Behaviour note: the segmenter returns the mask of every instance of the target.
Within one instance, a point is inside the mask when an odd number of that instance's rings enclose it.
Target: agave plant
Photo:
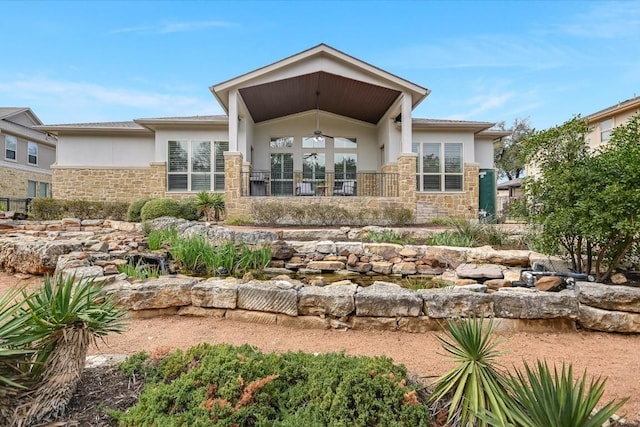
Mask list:
[[[506,427],[516,426],[523,427],[536,427],[540,426],[557,427],[599,427],[605,424],[612,415],[621,408],[628,399],[624,399],[616,403],[612,400],[598,410],[595,409],[603,394],[606,380],[600,378],[592,379],[587,387],[586,371],[579,380],[574,382],[572,364],[566,366],[563,362],[560,374],[554,365],[553,374],[546,363],[538,360],[535,369],[525,363],[525,372],[517,370],[508,380],[512,398],[508,403],[510,418],[510,422],[504,422],[491,413],[484,417],[492,425]]]
[[[447,408],[447,423],[466,427],[487,424],[477,415],[488,410],[499,420],[507,420],[505,401],[508,397],[506,390],[506,377],[498,367],[497,358],[500,354],[496,349],[498,343],[492,339],[493,321],[486,323],[483,318],[471,318],[447,321],[445,328],[446,337],[437,337],[443,348],[457,364],[453,369],[437,379],[430,401],[436,408]]]
[[[224,195],[220,193],[211,193],[204,191],[202,191],[197,194],[195,205],[199,212],[205,214],[207,221],[209,221],[213,218],[217,223],[220,219],[220,214],[224,212],[225,206]]]
[[[84,366],[88,345],[111,332],[120,332],[124,326],[124,312],[116,307],[91,280],[76,281],[74,277],[57,276],[45,278],[43,286],[33,293],[22,292],[23,300],[15,300],[16,294],[10,293],[10,297],[4,297],[0,305],[3,309],[0,318],[0,366],[2,370],[0,388],[0,425],[20,427],[30,425],[49,416],[56,415],[64,411],[79,381]]]

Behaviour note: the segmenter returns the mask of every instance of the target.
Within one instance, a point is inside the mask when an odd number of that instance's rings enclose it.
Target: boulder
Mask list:
[[[78,281],[86,279],[95,279],[104,276],[104,271],[103,267],[97,266],[86,266],[84,267],[70,268],[66,269],[61,272],[64,278],[73,278]]]
[[[237,289],[240,282],[236,279],[232,278],[228,279],[224,279],[212,278],[194,285],[191,289],[191,304],[196,307],[215,308],[226,308],[235,309],[237,305]]]
[[[403,288],[396,284],[377,281],[367,287],[358,287],[355,298],[356,306],[356,316],[385,317],[410,316],[420,316],[422,308],[422,299],[413,291]]]
[[[237,288],[237,307],[241,309],[255,311],[263,311],[277,313],[282,313],[294,316],[298,316],[297,301],[297,289],[299,286],[283,280],[270,280],[266,281],[255,281],[239,285]]]
[[[532,268],[534,263],[540,265],[544,267],[546,271],[552,271],[562,273],[567,273],[571,272],[571,264],[564,259],[556,256],[552,256],[540,254],[535,252],[531,252],[529,258],[529,263]]]
[[[357,286],[349,282],[348,284],[333,284],[322,287],[317,287],[307,286],[300,289],[299,293],[298,310],[301,315],[313,315],[326,314],[338,317],[346,316],[352,314],[355,309],[355,297]]]
[[[372,267],[371,263],[360,262],[356,262],[355,265],[347,267],[349,271],[352,271],[357,272],[361,274],[365,274],[370,271],[371,271]]]
[[[117,285],[108,287],[105,291],[108,291],[115,296],[117,304],[126,308],[133,310],[160,309],[164,308],[186,306],[191,304],[191,289],[199,280],[188,277],[161,277],[143,282],[128,284],[128,282],[117,282]]]
[[[396,256],[398,256],[399,252],[403,249],[402,245],[387,243],[364,243],[364,253],[371,255],[379,255],[383,258],[388,260]]]
[[[278,260],[288,260],[292,258],[295,252],[293,248],[283,241],[276,241],[271,244],[271,258]]]
[[[498,264],[513,267],[528,267],[529,265],[531,251],[525,250],[496,250],[489,246],[482,246],[484,247],[469,248],[467,252],[467,262],[473,263],[490,264]]]
[[[82,240],[57,240],[53,241],[22,235],[16,237],[9,236],[0,238],[0,270],[11,272],[16,272],[39,275],[52,274],[55,270],[59,256],[82,249]]]
[[[544,292],[557,290],[563,286],[564,282],[563,278],[555,276],[543,276],[535,279],[535,285],[536,289]]]
[[[387,275],[391,274],[393,266],[393,264],[389,262],[385,261],[377,261],[371,263],[373,272],[385,275]]]
[[[333,241],[323,240],[325,241],[321,241],[317,242],[315,250],[319,253],[324,254],[332,254],[336,253],[336,245]]]
[[[578,308],[574,292],[569,290],[565,290],[560,292],[540,292],[532,291],[528,292],[514,291],[518,288],[503,288],[492,294],[495,316],[499,318],[532,319],[540,319],[563,318],[576,319]]]
[[[438,259],[446,267],[455,268],[464,263],[467,262],[467,254],[468,248],[443,246],[428,246],[425,250],[425,257],[428,257]]]
[[[626,276],[622,273],[616,273],[611,276],[611,282],[615,285],[623,285],[629,282]]]
[[[581,282],[577,282],[575,289],[576,295],[579,303],[585,305],[606,310],[640,313],[640,288],[625,286],[606,285],[601,283]]]
[[[609,311],[580,304],[578,311],[578,322],[580,326],[586,329],[608,332],[631,333],[640,333],[640,314],[636,313],[623,312],[619,311]]]
[[[416,266],[414,262],[401,262],[397,264],[394,264],[392,270],[393,274],[400,274],[404,276],[408,275],[412,275],[416,273]]]
[[[501,279],[491,279],[483,282],[483,283],[488,289],[493,290],[497,290],[501,288],[510,287],[511,287],[511,283],[509,280]]]
[[[455,288],[443,288],[445,289],[419,290],[416,292],[423,298],[424,302],[423,310],[426,315],[432,318],[448,318],[478,316],[479,317],[492,317],[494,313],[493,300],[490,294],[458,290]]]

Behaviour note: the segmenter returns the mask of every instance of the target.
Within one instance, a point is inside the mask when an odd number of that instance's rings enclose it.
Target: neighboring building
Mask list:
[[[640,96],[622,102],[592,114],[585,117],[592,128],[591,132],[587,136],[587,140],[591,148],[596,148],[601,145],[607,143],[610,139],[613,128],[626,123],[633,115],[640,114]]]
[[[30,108],[14,108],[0,107],[0,146],[3,152],[0,156],[0,202],[4,203],[1,199],[6,198],[20,198],[47,197],[51,196],[51,186],[52,178],[51,165],[55,162],[56,152],[56,139],[45,132],[33,128],[43,124]]]
[[[510,133],[491,129],[494,123],[412,118],[412,110],[429,95],[429,90],[357,59],[326,45],[322,44],[305,51],[213,86],[209,89],[225,110],[227,115],[141,119],[125,122],[48,125],[38,127],[58,136],[57,162],[53,167],[54,197],[66,199],[121,200],[130,201],[146,197],[191,197],[201,190],[224,192],[227,215],[250,214],[252,204],[267,197],[290,197],[291,205],[314,202],[339,205],[346,208],[395,206],[408,208],[416,213],[418,222],[431,217],[449,215],[476,217],[481,210],[495,212],[495,176],[493,158],[493,141]]]

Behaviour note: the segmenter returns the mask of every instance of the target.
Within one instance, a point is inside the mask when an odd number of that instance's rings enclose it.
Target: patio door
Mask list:
[[[293,155],[290,153],[271,153],[271,167],[270,171],[271,195],[293,195]]]

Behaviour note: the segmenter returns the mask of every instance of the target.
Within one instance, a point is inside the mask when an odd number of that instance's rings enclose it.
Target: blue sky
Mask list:
[[[0,68],[0,106],[30,106],[45,124],[129,120],[133,118],[219,114],[223,112],[207,87],[323,43],[432,90],[431,95],[413,111],[415,117],[511,122],[516,118],[528,118],[537,130],[560,124],[578,114],[586,115],[640,94],[640,1],[610,2],[586,1],[446,1],[368,1],[282,2],[157,1],[153,2],[105,1],[38,2],[2,1],[2,64]]]

